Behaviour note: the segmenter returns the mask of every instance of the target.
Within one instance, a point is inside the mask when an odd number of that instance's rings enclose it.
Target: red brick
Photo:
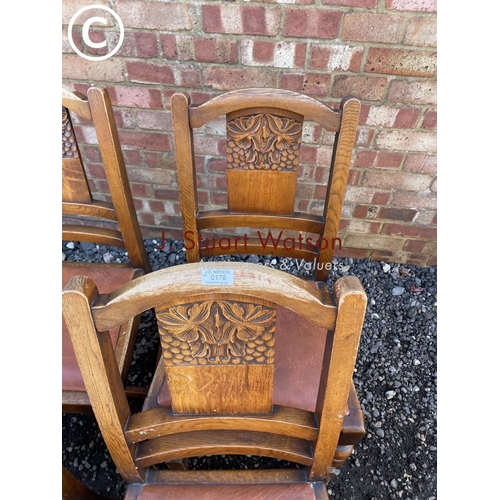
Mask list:
[[[97,146],[87,145],[81,145],[80,147],[80,151],[83,155],[86,160],[92,162],[102,162],[102,158],[101,157],[99,148]]]
[[[424,191],[430,188],[432,181],[432,177],[427,175],[398,172],[394,172],[375,170],[366,170],[362,186],[388,189],[414,191]]]
[[[423,17],[420,16],[409,19],[403,42],[404,44],[418,46],[430,46],[435,47],[437,44],[437,21],[436,17]]]
[[[160,39],[162,50],[163,55],[166,59],[170,59],[174,60],[177,59],[178,53],[177,54],[176,36],[172,34],[160,34]]]
[[[131,165],[135,165],[139,166],[142,165],[142,158],[141,151],[134,150],[122,148],[123,153],[124,157],[125,163],[127,166]]]
[[[145,161],[146,165],[152,168],[157,169],[162,169],[176,171],[175,155],[171,153],[165,153],[151,152],[147,151],[149,152],[145,152]]]
[[[361,104],[360,116],[359,120],[359,124],[366,124],[371,107],[370,105],[365,104]]]
[[[200,70],[196,69],[187,68],[179,67],[174,68],[176,85],[185,87],[201,88],[201,77]]]
[[[155,222],[153,214],[146,212],[146,213],[138,211],[137,212],[138,219],[140,226],[148,225],[152,226],[156,223]]]
[[[162,95],[160,90],[137,87],[115,86],[116,87],[107,88],[113,105],[128,107],[134,107],[156,109],[163,109]]]
[[[314,189],[314,193],[313,198],[316,199],[324,199],[326,198],[327,190],[328,189],[327,186],[317,185],[316,185]]]
[[[115,108],[114,111],[115,121],[118,128],[136,128],[136,122],[134,114],[132,110],[126,109],[121,109]]]
[[[120,131],[119,135],[122,146],[128,146],[148,150],[171,151],[171,141],[170,136],[166,134],[129,131]]]
[[[147,57],[153,58],[158,56],[158,43],[156,35],[153,33],[135,33],[135,38],[137,50],[137,57]]]
[[[317,147],[313,146],[302,145],[300,152],[300,163],[309,164],[316,164],[317,160]]]
[[[211,192],[210,195],[210,202],[218,206],[227,206],[227,194],[225,193],[219,193]]]
[[[160,169],[144,168],[127,168],[128,177],[130,182],[171,186],[174,183],[175,177],[174,173],[167,170]]]
[[[396,103],[416,105],[435,105],[437,98],[437,85],[435,81],[415,81],[393,80],[390,84],[387,101]]]
[[[206,92],[202,92],[190,91],[189,94],[190,99],[192,104],[197,105],[201,104],[207,101],[213,97],[215,96],[211,93]],[[165,94],[166,96],[166,91]]]
[[[163,65],[146,62],[128,61],[127,66],[130,81],[144,83],[156,83],[170,85],[175,85],[175,77],[171,66],[167,65]]]
[[[336,75],[334,80],[334,84],[332,94],[333,97],[343,97],[348,94],[354,94],[357,98],[365,100],[380,100],[384,94],[388,80],[384,77],[375,77]]]
[[[194,149],[197,155],[224,156],[226,155],[227,144],[225,139],[215,139],[214,137],[210,137],[198,135],[194,135],[193,141]]]
[[[363,248],[367,249],[386,250],[393,252],[400,251],[405,241],[403,238],[396,238],[391,236],[358,234],[354,233],[355,234],[347,234],[342,244],[349,247]]]
[[[403,168],[406,171],[423,173],[434,174],[437,172],[437,158],[435,155],[419,154],[408,154]]]
[[[356,167],[369,168],[373,166],[376,158],[377,152],[370,150],[362,150],[356,152],[353,159],[352,165]]]
[[[165,200],[174,201],[178,201],[179,199],[179,191],[176,189],[161,188],[157,189],[154,189],[154,197],[158,199]]]
[[[208,166],[209,172],[214,173],[225,173],[227,170],[227,165],[225,160],[220,160],[215,158],[211,158],[209,161]]]
[[[285,0],[285,3],[293,3],[299,5],[309,5],[315,3],[316,0]],[[283,0],[252,0],[256,3],[284,3]],[[250,0],[246,0],[244,1],[248,1]]]
[[[151,192],[152,190],[150,185],[144,184],[134,183],[130,183],[131,192],[134,197],[142,198],[146,198],[151,196]]]
[[[303,74],[286,73],[281,75],[280,82],[280,88],[291,90],[313,96],[328,96],[331,78],[330,74],[321,74],[317,73]]]
[[[425,114],[422,126],[422,128],[427,129],[436,129],[437,127],[437,112],[434,110],[430,110]]]
[[[376,137],[375,143],[378,148],[383,149],[406,151],[435,152],[437,148],[437,138],[435,133],[430,132],[403,129],[401,130],[382,130]]]
[[[386,8],[389,9],[405,11],[436,12],[437,8],[437,0],[386,0]]]
[[[326,38],[330,39],[338,37],[341,18],[343,14],[339,11],[302,8],[304,9],[291,8],[286,10],[283,31],[283,36],[290,36],[312,38]]]
[[[108,51],[116,46],[116,42],[112,44],[114,37],[115,33],[108,33],[108,37],[106,32],[99,30],[93,29],[89,30],[89,39],[95,43],[107,41],[107,46],[99,48],[94,48],[89,46],[84,48],[86,52],[91,55],[105,55]],[[126,41],[124,37],[124,42],[122,46],[126,44],[127,40]],[[118,39],[120,33],[116,33],[117,37],[116,38]]]
[[[352,7],[369,8],[376,8],[378,0],[322,0],[323,5],[346,6]]]
[[[379,210],[379,207],[372,205],[357,205],[353,211],[353,216],[357,218],[364,219],[371,219],[376,218]]]
[[[408,239],[403,246],[403,250],[406,251],[414,253],[421,253],[426,243],[425,241]]]
[[[379,151],[381,152],[377,152],[376,158],[373,164],[374,168],[389,169],[399,169],[402,163],[404,158],[404,154],[400,153],[388,152]]]
[[[377,191],[376,189],[364,187],[347,185],[347,188],[344,203],[360,203],[364,204],[368,203],[379,204],[384,204],[373,201]]]
[[[387,204],[391,194],[390,192],[376,191],[373,195],[371,202],[374,204],[383,205]]]
[[[303,67],[305,63],[306,47],[306,43],[284,42],[273,42],[258,40],[245,40],[241,42],[242,64],[249,66],[268,66],[286,68],[296,68]]]
[[[62,25],[68,25],[73,15],[80,9],[90,4],[87,0],[65,0],[62,4]],[[79,17],[75,23],[81,25],[86,20],[84,16]],[[91,10],[89,15],[104,15],[102,11],[95,11]]]
[[[380,73],[384,74],[408,76],[431,77],[435,76],[436,72],[436,52],[430,51],[383,48],[377,48],[373,47],[369,49],[365,67],[365,71],[369,73]]]
[[[370,108],[365,122],[367,125],[381,127],[391,127],[393,126],[399,111],[397,107],[391,106],[371,106]]]
[[[399,191],[395,192],[391,203],[392,205],[406,208],[423,209],[427,209],[436,210],[437,206],[437,198],[436,194],[432,193],[414,193],[406,191]]]
[[[355,146],[358,147],[369,147],[372,141],[374,134],[374,129],[358,128],[356,133]]]
[[[416,108],[410,108],[404,107],[406,108],[399,108],[398,113],[394,122],[394,126],[398,128],[413,128],[416,126],[420,116],[420,109]]]
[[[203,69],[203,79],[205,86],[220,90],[232,90],[247,87],[270,87],[274,88],[277,84],[276,80],[277,76],[275,72],[271,70],[253,69],[237,69],[225,68],[209,67]]]
[[[358,185],[361,178],[361,174],[362,172],[360,170],[351,168],[349,171],[348,178],[348,184],[351,185]]]
[[[87,175],[94,179],[106,179],[106,176],[105,171],[103,165],[99,164],[89,163],[85,165],[85,169],[87,173]]]
[[[411,209],[407,209],[387,207],[381,207],[377,218],[382,219],[386,219],[399,221],[404,222],[411,222],[414,218],[418,211]]]
[[[399,43],[399,33],[404,21],[404,16],[393,14],[381,14],[358,12],[353,13],[346,13],[344,17],[344,23],[342,35],[342,39],[348,41],[364,41],[382,43]]]
[[[62,59],[62,79],[72,79],[88,81],[96,81],[119,82],[124,81],[124,72],[123,61],[117,58],[112,58],[96,62],[86,60],[77,55],[67,55],[63,54]]]
[[[414,221],[415,224],[426,226],[437,226],[437,212],[434,210],[420,210],[417,215]]]
[[[196,37],[194,41],[195,57],[196,61],[205,62],[214,62],[226,64],[236,64],[238,61],[238,44],[236,41],[217,38]]]
[[[137,124],[140,128],[149,130],[153,130],[172,131],[172,119],[171,114],[166,112],[148,111],[139,110],[137,113]]]
[[[373,234],[377,233],[380,228],[381,224],[379,223],[373,223],[366,221],[358,219],[341,219],[339,227],[339,232],[344,233],[350,232],[351,233],[369,234]]]
[[[172,31],[189,30],[193,28],[193,24],[189,4],[176,4],[160,2],[150,2],[146,1],[138,2],[134,0],[117,0],[116,5],[116,11],[127,28],[138,28],[165,31]]]
[[[336,70],[358,72],[360,69],[361,60],[364,48],[360,46],[334,45],[324,45],[312,44],[309,66],[310,69],[319,70]]]
[[[321,139],[322,127],[311,122],[305,122],[303,125],[303,132],[302,137],[303,143],[308,144],[319,144]],[[332,148],[327,148],[330,149]]]
[[[256,6],[222,5],[202,5],[203,29],[206,33],[221,33],[242,34],[265,35],[278,35],[280,28],[280,21],[281,13],[279,9]]]
[[[435,240],[437,236],[437,229],[411,225],[405,224],[384,223],[380,234],[395,236],[400,236],[414,238],[418,239]]]

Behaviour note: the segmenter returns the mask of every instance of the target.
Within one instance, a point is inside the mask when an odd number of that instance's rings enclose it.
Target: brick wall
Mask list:
[[[168,237],[182,237],[173,145],[170,97],[177,90],[187,91],[196,104],[224,91],[253,86],[288,89],[307,94],[335,108],[344,94],[354,94],[362,101],[362,112],[341,224],[342,251],[336,254],[423,265],[436,264],[436,0],[198,0],[183,2],[124,0],[98,2],[115,10],[124,22],[125,36],[119,53],[104,61],[87,61],[74,53],[68,41],[67,28],[71,17],[80,7],[97,2],[86,0],[63,0],[63,83],[84,93],[90,84],[104,84],[110,91],[140,223],[145,236],[159,236],[163,229]],[[202,207],[220,208],[225,203],[224,122],[217,120],[204,127],[195,138]],[[299,208],[319,212],[326,179],[331,135],[310,124],[305,127],[299,190]],[[94,187],[105,197],[106,185],[93,131],[87,122],[78,124],[77,132]],[[91,25],[90,38],[95,42],[107,40],[111,48],[116,42],[118,30]],[[75,45],[88,54],[105,54],[107,49],[90,49],[82,43],[81,23],[73,29]]]

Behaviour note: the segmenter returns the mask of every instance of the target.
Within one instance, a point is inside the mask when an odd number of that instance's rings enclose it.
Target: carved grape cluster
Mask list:
[[[253,304],[224,301],[207,301],[203,302],[176,306],[156,312],[165,366],[193,365],[242,364],[272,364],[274,360],[274,338],[276,313],[275,309]]]
[[[71,122],[67,108],[62,107],[62,158],[78,158],[79,156],[78,149]]]
[[[302,127],[302,123],[292,119],[265,113],[249,116],[238,117],[227,123],[228,146],[227,151],[227,168],[231,169],[291,171],[298,171]]]

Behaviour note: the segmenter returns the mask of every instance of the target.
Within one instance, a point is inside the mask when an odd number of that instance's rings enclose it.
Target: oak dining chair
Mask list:
[[[360,101],[353,97],[344,98],[337,109],[332,109],[314,98],[291,91],[276,89],[249,88],[231,91],[214,97],[200,105],[190,104],[188,96],[178,92],[172,96],[171,103],[180,201],[187,261],[196,262],[206,257],[228,254],[248,254],[271,255],[301,259],[314,263],[314,279],[327,281],[335,248],[339,246],[338,231],[360,111]],[[200,211],[199,190],[197,184],[196,153],[194,133],[218,117],[225,118],[226,142],[227,208]],[[320,215],[298,211],[297,200],[298,171],[300,166],[303,126],[305,122],[312,122],[328,133],[334,134],[324,208]]]
[[[199,262],[163,269],[135,279],[108,293],[102,293],[94,281],[86,276],[73,276],[63,289],[63,312],[92,407],[109,452],[120,474],[128,485],[125,500],[236,498],[241,499],[328,499],[326,484],[332,476],[333,469],[344,462],[365,432],[362,412],[353,382],[353,372],[364,319],[367,298],[360,281],[349,275],[335,282],[332,295],[323,281],[305,280],[281,271],[249,263],[223,262]],[[150,308],[155,309],[160,334],[162,355],[141,412],[132,414],[127,400],[109,331]],[[180,470],[163,466],[193,457],[219,454],[264,456],[298,463],[296,468],[252,470]]]
[[[102,87],[90,87],[87,96],[63,87],[62,92],[62,212],[63,218],[62,241],[89,242],[125,248],[128,254],[129,263],[106,263],[72,262],[62,261],[62,287],[72,276],[83,275],[91,277],[99,286],[102,294],[110,291],[152,270],[138,223],[110,99],[107,90]],[[74,129],[72,113],[94,127],[100,153],[109,190],[110,201],[97,200],[91,188]],[[66,325],[63,318],[62,333],[62,399],[63,411],[70,412],[90,411],[90,404]],[[138,331],[140,316],[134,316],[110,331],[113,348],[122,379],[126,380]],[[141,395],[142,388],[131,389],[131,394]],[[106,228],[104,222],[111,226]]]

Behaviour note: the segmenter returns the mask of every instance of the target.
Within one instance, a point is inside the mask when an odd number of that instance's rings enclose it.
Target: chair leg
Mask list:
[[[335,468],[340,467],[351,454],[354,448],[354,445],[344,445],[342,446],[338,446],[336,449],[335,455],[332,463],[332,467]]]

